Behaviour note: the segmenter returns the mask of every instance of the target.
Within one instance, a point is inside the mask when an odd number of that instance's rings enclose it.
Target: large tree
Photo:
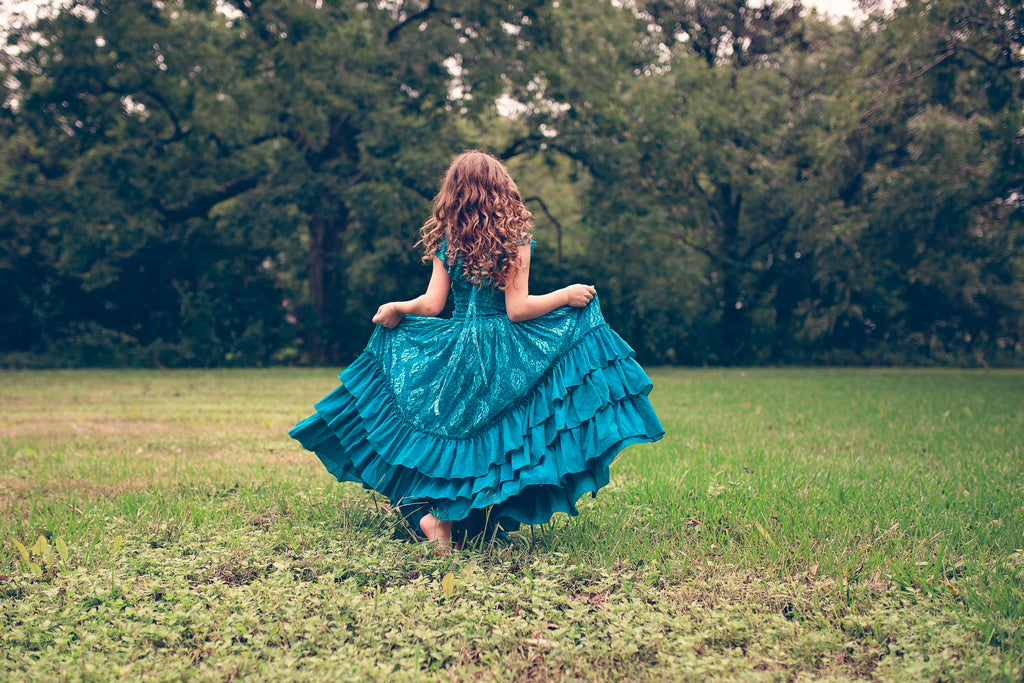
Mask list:
[[[658,2],[640,4],[625,20],[599,22],[579,44],[618,44],[617,59],[582,54],[560,75],[552,74],[548,95],[566,106],[550,111],[546,125],[559,133],[549,145],[579,161],[594,178],[587,200],[595,265],[615,294],[608,313],[648,358],[672,362],[748,363],[779,359],[780,344],[773,338],[779,316],[795,305],[784,284],[803,268],[800,251],[814,199],[800,193],[803,133],[817,126],[817,109],[805,103],[809,91],[819,86],[799,75],[801,55],[811,51],[797,3],[730,3]],[[824,49],[828,34],[823,27],[814,48]],[[602,71],[589,80],[577,74]]]
[[[565,72],[550,74],[549,97],[563,105],[542,113],[547,128],[558,133],[548,146],[577,160],[593,177],[586,199],[595,267],[615,293],[608,313],[648,358],[701,363],[814,362],[1012,362],[1021,360],[1020,166],[1022,117],[1020,10],[1002,1],[904,3],[859,25],[830,23],[790,2],[700,1],[647,2],[626,13],[638,22],[576,23],[589,33],[575,44],[619,45],[618,51],[569,55]]]
[[[153,362],[213,363],[270,361],[262,350],[301,348],[315,361],[340,361],[357,349],[369,323],[353,324],[351,312],[365,308],[360,297],[397,295],[410,289],[402,280],[418,263],[411,246],[444,161],[466,141],[455,121],[488,112],[496,98],[525,74],[520,61],[546,39],[541,2],[514,3],[346,2],[85,0],[65,4],[14,34],[4,62],[4,122],[11,132],[3,144],[4,173],[19,210],[0,218],[7,248],[0,265],[9,303],[5,315],[23,334],[4,338],[5,350],[61,344],[132,347]]]
[[[890,14],[876,14],[859,29],[860,42],[842,82],[839,123],[823,136],[828,150],[817,163],[820,191],[830,199],[825,218],[833,225],[815,247],[820,271],[835,274],[820,291],[817,310],[807,309],[807,326],[822,349],[848,349],[870,361],[979,363],[1020,361],[1024,348],[1024,262],[1021,199],[1024,195],[1024,107],[1024,11],[1015,3],[992,0],[921,2],[911,0],[897,4]]]

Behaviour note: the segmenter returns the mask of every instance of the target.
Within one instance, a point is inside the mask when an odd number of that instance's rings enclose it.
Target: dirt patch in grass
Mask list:
[[[126,479],[113,484],[101,484],[90,480],[59,478],[45,482],[41,482],[18,477],[0,476],[0,510],[13,510],[16,504],[31,500],[36,503],[49,499],[64,501],[72,494],[77,501],[86,502],[101,499],[111,499],[128,492],[145,490],[158,487],[166,487],[173,483],[170,477],[163,476],[143,478],[139,477]]]
[[[99,437],[107,438],[161,436],[176,433],[191,437],[215,434],[227,434],[253,436],[285,437],[291,425],[277,424],[253,424],[246,421],[232,422],[226,421],[197,420],[178,418],[120,418],[107,415],[86,416],[76,415],[63,415],[58,413],[46,415],[21,415],[6,419],[0,425],[0,438],[12,439],[38,437],[60,439]]]
[[[138,437],[167,434],[172,431],[172,425],[156,420],[130,419],[121,419],[103,416],[64,415],[57,413],[49,415],[19,415],[7,420],[0,428],[0,438],[12,438],[40,437],[62,439],[71,439],[96,436],[103,437],[134,436]]]

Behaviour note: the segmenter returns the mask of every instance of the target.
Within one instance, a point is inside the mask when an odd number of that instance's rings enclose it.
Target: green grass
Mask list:
[[[430,547],[394,540],[400,519],[378,498],[352,485],[339,485],[285,433],[336,381],[330,370],[0,372],[0,680],[570,680],[698,680],[711,676],[747,680],[1021,680],[1024,666],[1024,372],[898,370],[655,370],[652,399],[668,433],[660,443],[628,448],[615,463],[609,488],[581,502],[581,516],[515,532],[510,543],[437,556]]]

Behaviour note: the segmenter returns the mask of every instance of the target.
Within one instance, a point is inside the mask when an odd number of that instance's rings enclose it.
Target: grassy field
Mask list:
[[[532,680],[697,680],[712,677],[746,680],[1021,680],[1024,675],[1024,372],[897,370],[655,370],[652,399],[668,433],[660,443],[628,448],[615,463],[610,487],[581,503],[581,516],[512,533],[511,542],[437,556],[431,547],[394,539],[401,519],[381,500],[351,484],[339,485],[285,432],[337,383],[331,370],[0,372],[0,680]]]

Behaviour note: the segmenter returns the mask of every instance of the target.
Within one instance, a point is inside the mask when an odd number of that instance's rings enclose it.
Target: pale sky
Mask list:
[[[820,11],[833,15],[852,15],[856,8],[856,0],[802,0],[803,5],[817,8]]]

